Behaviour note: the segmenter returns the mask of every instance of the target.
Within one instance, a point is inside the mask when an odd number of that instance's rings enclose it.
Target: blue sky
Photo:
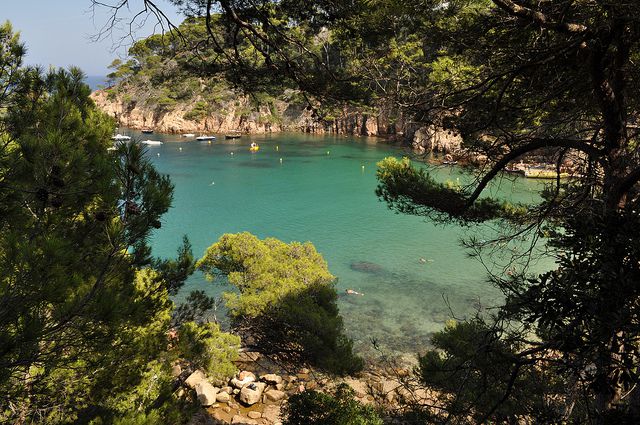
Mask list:
[[[109,15],[103,8],[92,17],[91,0],[0,0],[0,21],[10,20],[15,31],[20,31],[22,41],[26,44],[28,51],[26,64],[38,64],[47,67],[51,65],[62,67],[73,65],[79,66],[87,75],[104,75],[108,72],[107,67],[115,57],[124,57],[132,39],[128,39],[123,43],[120,39],[128,33],[124,26],[125,20],[142,7],[143,0],[130,0],[131,11],[124,11],[122,15],[123,21],[111,36],[99,42],[93,42],[90,38],[98,33],[100,29],[107,21]],[[163,0],[155,2],[163,7],[173,23],[178,24],[181,20],[174,8]],[[153,33],[153,18],[150,17],[146,25],[136,30],[136,35],[138,39]],[[117,3],[121,0],[101,0],[105,3]]]

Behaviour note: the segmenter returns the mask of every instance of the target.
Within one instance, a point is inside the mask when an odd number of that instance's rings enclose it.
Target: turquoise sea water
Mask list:
[[[262,237],[275,237],[285,241],[311,241],[327,260],[331,272],[338,277],[339,303],[347,331],[361,351],[367,352],[372,348],[370,340],[375,338],[385,352],[414,352],[428,344],[429,336],[454,315],[459,318],[472,313],[478,305],[492,306],[501,300],[498,291],[487,283],[485,268],[476,260],[471,259],[459,244],[464,230],[455,226],[437,226],[420,217],[394,214],[374,194],[376,162],[387,156],[402,156],[405,151],[382,144],[373,139],[301,135],[293,134],[247,137],[234,141],[225,141],[222,135],[210,144],[176,136],[128,132],[138,138],[164,141],[163,146],[149,147],[148,153],[160,172],[169,174],[175,185],[174,207],[164,216],[161,229],[155,233],[152,243],[155,256],[173,256],[184,234],[189,237],[198,256],[224,233],[248,231]],[[532,200],[539,183],[518,179],[515,183],[507,182],[496,190],[520,200]],[[225,289],[205,281],[198,273],[190,279],[185,290],[204,289],[211,294],[218,294]],[[444,168],[437,172],[440,179],[465,179],[456,168]],[[252,140],[260,144],[260,152],[250,153],[247,147]],[[365,296],[350,296],[343,293],[347,287],[362,292]]]

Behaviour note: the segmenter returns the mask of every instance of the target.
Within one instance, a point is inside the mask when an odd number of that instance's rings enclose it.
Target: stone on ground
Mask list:
[[[206,379],[204,372],[200,370],[196,370],[196,371],[189,375],[189,377],[185,380],[185,384],[190,388],[195,389],[198,384]]]
[[[246,386],[240,391],[239,400],[246,405],[252,405],[260,401],[263,392],[266,387],[266,383],[258,382],[257,383],[253,383]]]
[[[200,402],[202,406],[210,406],[216,402],[216,397],[218,389],[214,387],[207,381],[202,381],[196,385],[196,392],[198,401]]]

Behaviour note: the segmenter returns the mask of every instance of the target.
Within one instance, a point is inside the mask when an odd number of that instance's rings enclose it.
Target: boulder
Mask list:
[[[256,411],[251,411],[247,413],[247,416],[252,419],[257,419],[261,418],[262,414],[260,412]]]
[[[285,398],[286,394],[282,391],[281,391],[273,389],[272,390],[266,391],[264,397],[265,397],[265,401],[277,402]]]
[[[249,372],[240,372],[240,373],[237,378],[233,378],[230,382],[231,385],[236,388],[240,389],[247,385],[256,381],[255,375]]]
[[[219,402],[225,403],[230,401],[230,395],[226,391],[222,391],[217,394],[216,399]]]
[[[261,380],[265,382],[270,385],[276,385],[281,383],[283,379],[279,375],[273,374],[268,374],[261,376]]]
[[[261,382],[255,382],[257,383],[252,383],[242,388],[241,392],[240,390],[239,400],[246,405],[252,405],[260,401],[262,395],[265,388],[266,388],[266,384]]]
[[[191,389],[195,389],[198,384],[206,379],[204,372],[200,370],[196,370],[196,371],[189,375],[189,377],[185,380],[185,384]]]
[[[196,390],[197,398],[201,405],[206,407],[210,406],[216,402],[217,395],[218,389],[214,387],[207,381],[202,381],[196,385]]]
[[[240,380],[244,380],[247,378],[251,377],[255,382],[256,378],[256,375],[249,371],[240,371],[238,374],[238,379]]]

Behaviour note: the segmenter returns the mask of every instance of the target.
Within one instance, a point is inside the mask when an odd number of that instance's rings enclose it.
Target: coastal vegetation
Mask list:
[[[351,108],[384,114],[384,125],[404,130],[435,126],[460,136],[463,150],[480,164],[468,185],[439,184],[426,169],[407,160],[387,159],[379,163],[377,195],[396,212],[421,216],[441,224],[459,223],[479,231],[490,225],[493,240],[468,240],[466,248],[486,261],[506,253],[509,243],[531,242],[531,248],[512,257],[505,271],[488,277],[506,296],[503,307],[451,323],[432,337],[433,348],[419,355],[416,372],[420,387],[404,388],[407,398],[427,388],[431,397],[389,419],[417,423],[637,423],[640,419],[639,356],[640,204],[640,162],[638,154],[640,7],[636,2],[491,0],[358,0],[339,2],[172,0],[189,17],[182,25],[134,44],[130,60],[112,63],[114,87],[106,93],[132,107],[142,101],[159,115],[189,103],[181,118],[192,120],[229,115],[229,102],[240,119],[263,107],[269,111],[269,124],[278,123],[289,102],[318,120],[333,121],[335,111]],[[345,336],[338,311],[334,278],[313,245],[259,239],[247,233],[225,235],[196,263],[186,239],[174,260],[152,258],[148,238],[172,203],[172,183],[156,171],[138,144],[122,144],[108,151],[114,121],[95,107],[78,69],[43,71],[22,65],[24,48],[8,23],[0,31],[0,420],[13,422],[180,423],[195,411],[196,401],[207,406],[215,389],[208,381],[190,386],[192,376],[234,383],[239,399],[255,405],[270,385],[272,401],[284,397],[282,378],[239,373],[234,379],[240,343],[275,358],[340,374],[357,372],[363,365]],[[351,390],[315,392],[302,385],[286,409],[288,423],[381,423],[377,413],[355,401]],[[556,174],[535,205],[514,205],[486,195],[485,189],[526,155],[540,155],[553,164]],[[225,295],[233,333],[224,332],[206,313],[216,302],[200,292],[190,295],[187,306],[176,308],[172,299],[197,267],[213,280],[230,284],[237,291]],[[537,243],[556,259],[556,269],[538,275],[529,271]],[[183,366],[191,392],[178,395]],[[561,179],[562,169],[570,164],[579,179]],[[288,380],[290,394],[297,379],[308,378],[309,370]],[[153,2],[144,4],[164,20]],[[242,92],[246,101],[232,100]]]

